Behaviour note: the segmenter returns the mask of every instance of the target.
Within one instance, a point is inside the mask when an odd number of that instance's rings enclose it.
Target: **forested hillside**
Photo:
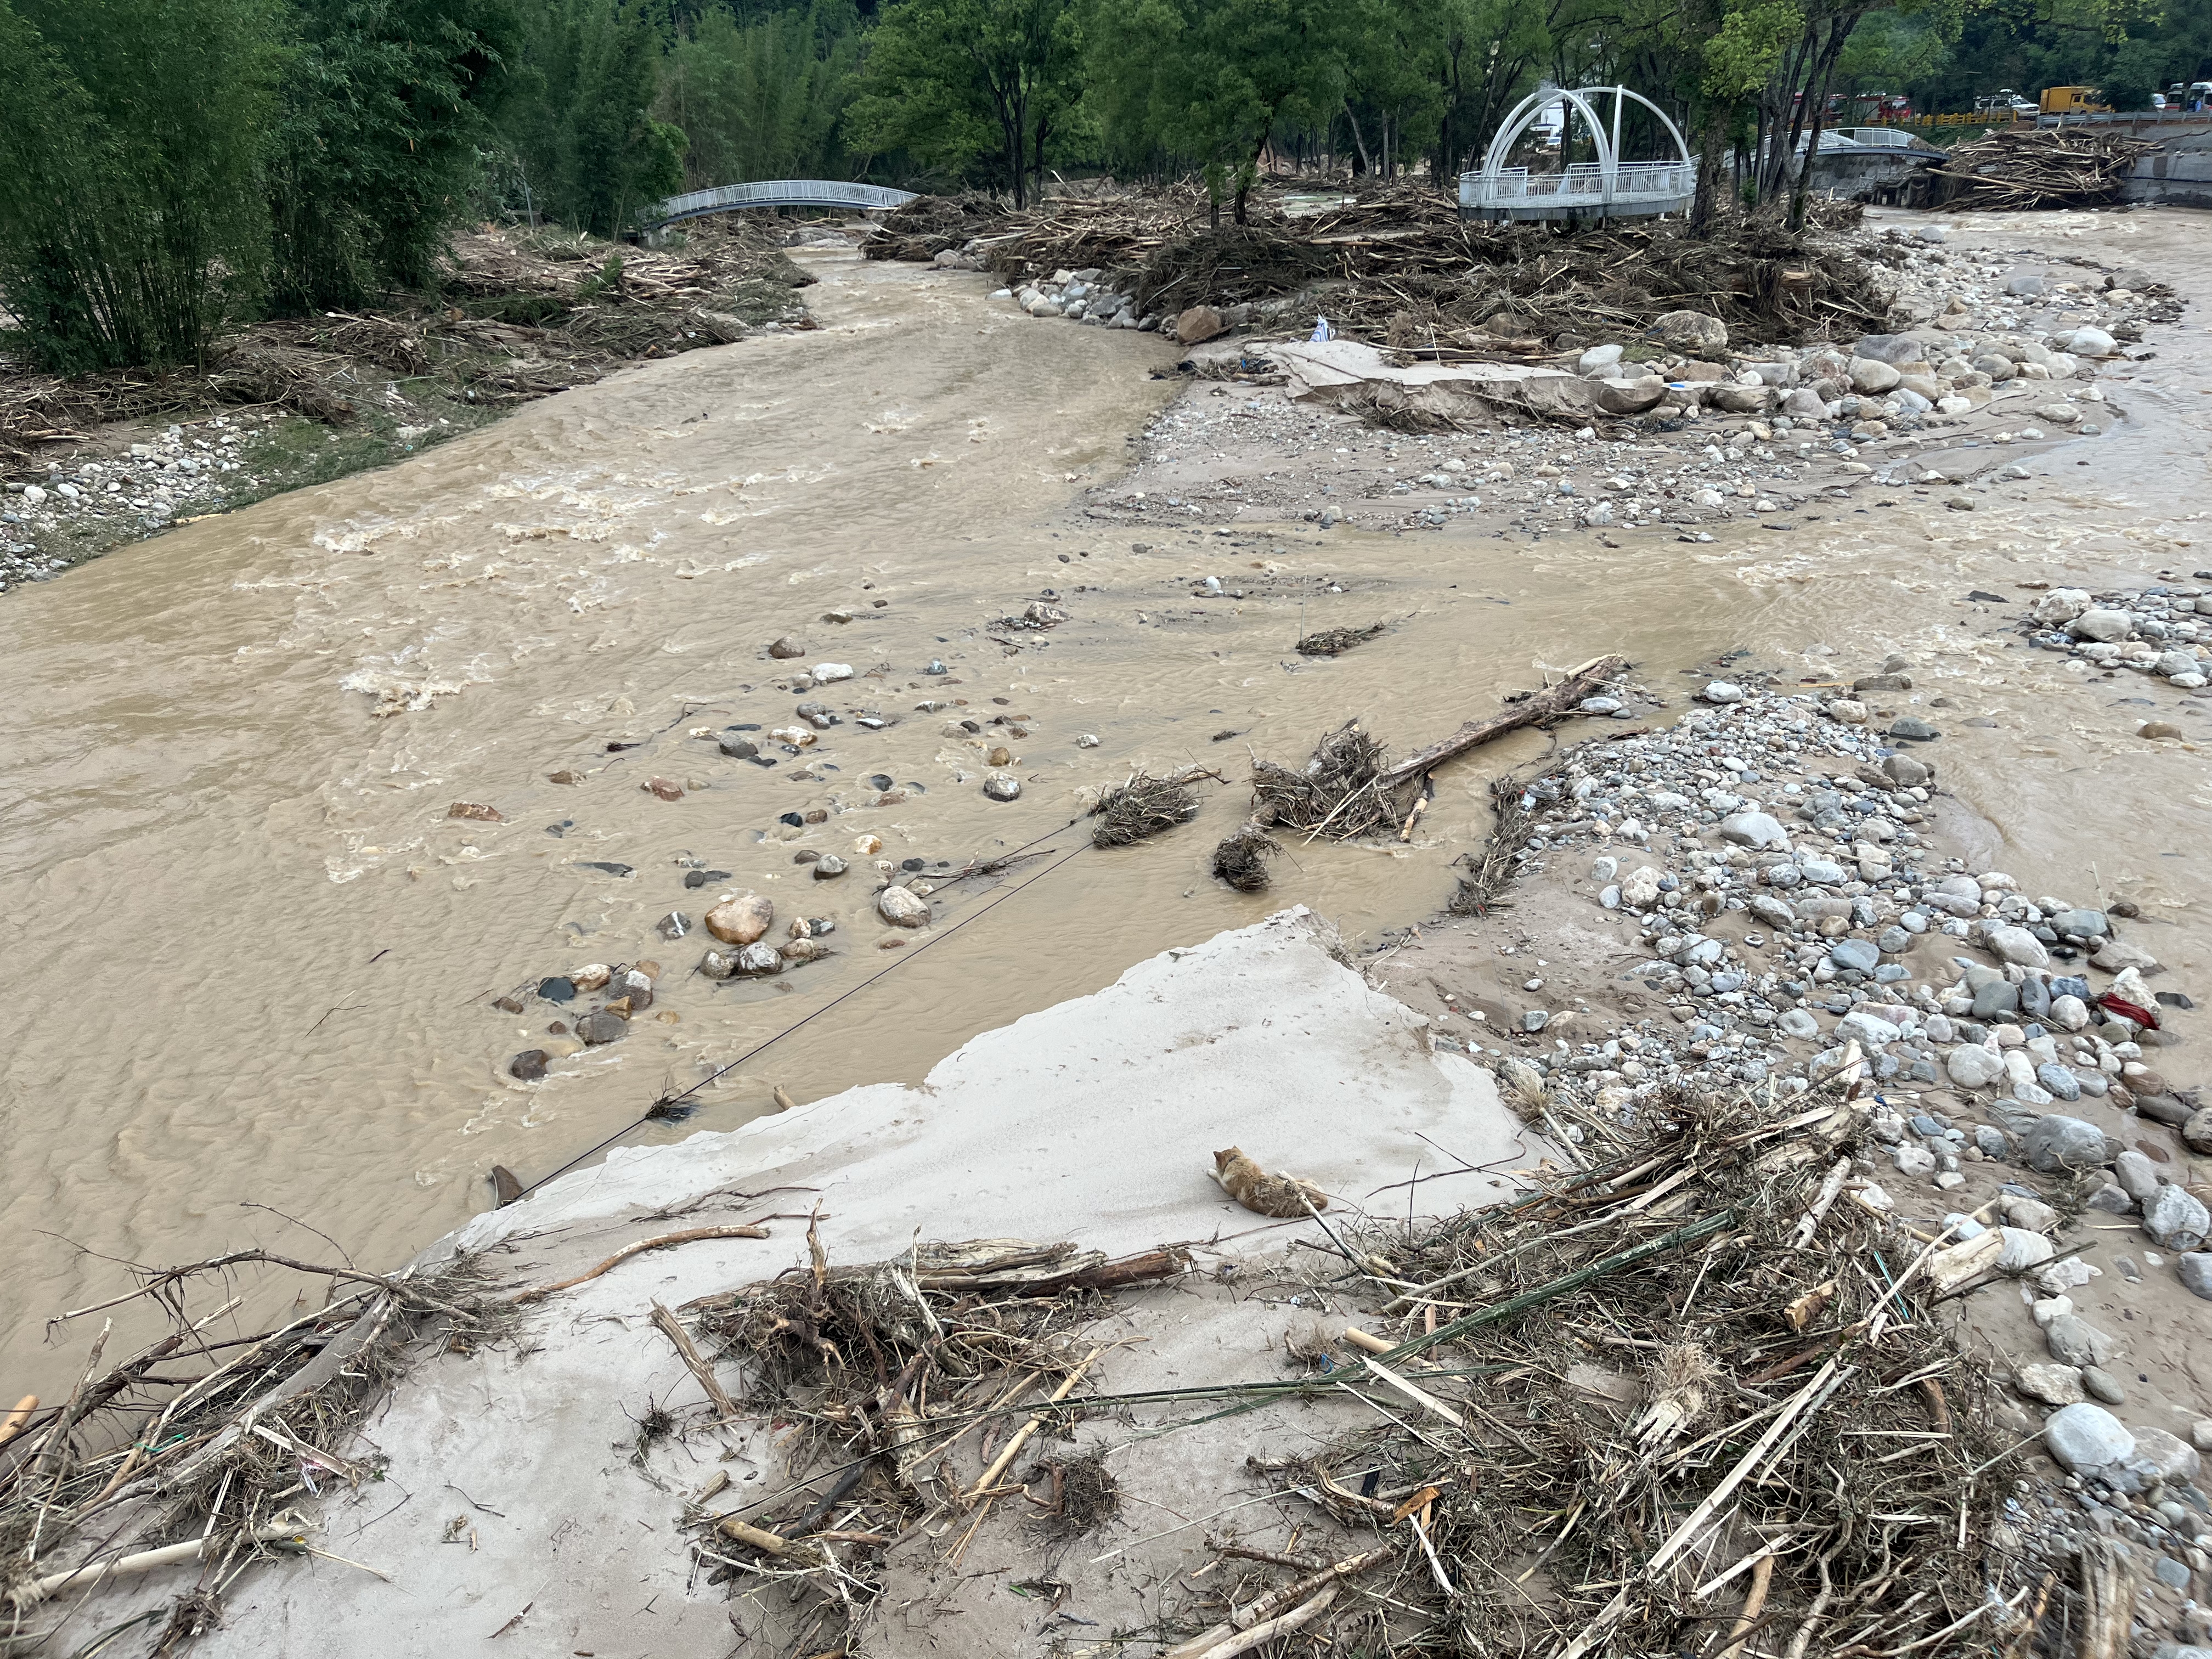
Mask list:
[[[1236,212],[1261,171],[1296,166],[1446,180],[1476,156],[1507,108],[1537,85],[1628,82],[1668,106],[1703,154],[1749,153],[1840,94],[1885,92],[1954,108],[1999,87],[2087,81],[2132,104],[2212,64],[2211,0],[0,0],[0,75],[11,94],[0,129],[0,294],[18,339],[45,367],[67,373],[144,362],[194,362],[237,321],[361,304],[384,292],[435,290],[447,241],[459,226],[496,217],[613,235],[635,226],[641,208],[676,190],[766,177],[866,178],[918,189],[988,188],[1028,200],[1056,173],[1109,172],[1126,179],[1196,176]]]

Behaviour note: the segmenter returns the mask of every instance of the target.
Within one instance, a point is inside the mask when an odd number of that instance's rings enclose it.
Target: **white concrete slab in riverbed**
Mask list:
[[[675,1230],[822,1208],[821,1235],[833,1261],[880,1260],[921,1237],[1072,1239],[1121,1254],[1171,1241],[1268,1247],[1314,1224],[1271,1223],[1233,1206],[1209,1177],[1214,1150],[1239,1144],[1266,1166],[1319,1182],[1337,1209],[1406,1214],[1409,1176],[1417,1213],[1443,1213],[1506,1195],[1514,1170],[1546,1152],[1501,1104],[1491,1074],[1457,1054],[1431,1052],[1425,1019],[1333,959],[1311,918],[1300,909],[1138,964],[1110,988],[977,1037],[933,1069],[921,1086],[865,1086],[727,1133],[617,1153],[434,1246],[425,1261],[475,1251],[511,1290],[564,1279],[636,1241]],[[736,1496],[763,1493],[775,1434],[766,1424],[695,1436],[635,1462],[635,1420],[655,1401],[681,1413],[702,1406],[702,1392],[649,1320],[651,1310],[767,1278],[806,1260],[804,1220],[776,1219],[769,1241],[717,1240],[649,1252],[530,1309],[514,1334],[470,1355],[422,1355],[367,1423],[357,1455],[386,1458],[380,1478],[324,1504],[319,1547],[392,1575],[392,1582],[319,1558],[255,1567],[228,1589],[227,1621],[198,1650],[215,1656],[442,1656],[499,1635],[515,1653],[723,1657],[732,1647],[729,1593],[691,1570],[681,1498],[726,1468]],[[189,1587],[175,1570],[75,1611],[57,1651]]]

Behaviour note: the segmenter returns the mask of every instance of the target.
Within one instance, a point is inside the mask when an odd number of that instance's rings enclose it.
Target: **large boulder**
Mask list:
[[[1921,338],[1908,333],[1867,335],[1859,341],[1852,354],[1856,358],[1886,363],[1894,367],[1926,361],[1929,348]]]
[[[1773,407],[1778,396],[1775,389],[1763,384],[1751,385],[1728,383],[1711,387],[1707,393],[1707,404],[1729,413],[1746,414],[1764,414]]]
[[[1685,309],[1665,313],[1656,319],[1652,331],[1668,348],[1685,356],[1710,358],[1725,350],[1729,339],[1726,325],[1717,318],[1703,313]]]
[[[1189,346],[1215,338],[1227,331],[1229,325],[1220,313],[1212,307],[1200,305],[1187,308],[1176,317],[1174,325],[1175,337],[1180,344]]]
[[[1600,409],[1609,415],[1627,416],[1643,413],[1656,406],[1668,395],[1668,382],[1656,375],[1633,379],[1605,378],[1599,380],[1595,389],[1595,401]]]
[[[1895,388],[1903,378],[1895,367],[1876,359],[1856,357],[1850,362],[1849,374],[1853,390],[1862,395],[1875,395],[1887,392]]]

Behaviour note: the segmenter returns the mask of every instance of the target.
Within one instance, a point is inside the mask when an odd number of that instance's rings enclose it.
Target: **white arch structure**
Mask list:
[[[1550,90],[1532,93],[1514,108],[1489,146],[1480,171],[1462,173],[1460,184],[1462,217],[1495,220],[1562,220],[1644,217],[1686,209],[1695,192],[1695,167],[1679,128],[1653,101],[1622,86]],[[1571,164],[1559,173],[1531,175],[1529,169],[1504,165],[1513,148],[1546,106],[1558,100],[1580,112],[1595,142],[1599,161]],[[1674,143],[1676,161],[1623,164],[1619,156],[1621,122],[1626,102],[1632,100],[1652,112]],[[1609,122],[1600,116],[1598,101],[1609,95],[1613,100]]]

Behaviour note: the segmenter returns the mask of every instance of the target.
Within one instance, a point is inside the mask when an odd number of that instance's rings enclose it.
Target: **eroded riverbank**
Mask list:
[[[1206,877],[1205,849],[1243,814],[1246,750],[1289,759],[1353,712],[1411,748],[1555,667],[1615,649],[1653,686],[1734,651],[1793,678],[1905,650],[1969,714],[1945,728],[1946,778],[2028,890],[2070,891],[2083,861],[2177,935],[2163,961],[2203,966],[2202,889],[2187,854],[2203,801],[2199,755],[2135,740],[2132,678],[2106,702],[1998,631],[2003,608],[1965,598],[2034,580],[2118,586],[2184,562],[2203,477],[2202,333],[2185,321],[2131,377],[2083,488],[2068,456],[1962,518],[1931,500],[1783,535],[1738,526],[1686,545],[1672,531],[1509,541],[1468,524],[1415,538],[1197,515],[1173,535],[1086,517],[1082,491],[1121,483],[1134,435],[1178,389],[1149,377],[1174,359],[1152,337],[1040,325],[988,300],[988,280],[812,256],[820,332],[690,356],[553,400],[402,465],[186,529],[11,601],[4,896],[23,963],[68,996],[43,998],[0,1075],[16,1176],[5,1213],[27,1249],[6,1294],[6,1375],[51,1390],[76,1362],[41,1345],[39,1320],[113,1289],[116,1270],[72,1249],[165,1262],[252,1239],[301,1249],[306,1236],[247,1202],[297,1215],[368,1261],[392,1261],[483,1206],[490,1164],[538,1176],[905,956],[890,976],[702,1091],[689,1128],[718,1128],[861,1081],[915,1079],[969,1036],[1110,981],[1131,962],[1303,901],[1369,941],[1437,909],[1487,824],[1486,775],[1544,750],[1533,735],[1445,775],[1417,842],[1383,848],[1297,845],[1266,897],[1236,896]],[[1020,892],[966,884],[934,899],[942,944],[883,953],[869,901],[873,857],[959,863],[1044,837],[1081,810],[1083,789],[1198,759],[1230,778],[1176,841],[1080,857]],[[727,887],[840,922],[832,957],[759,985],[687,978],[701,941],[653,930]],[[586,962],[661,962],[653,1008],[619,1043],[557,1061],[541,1085],[504,1075],[564,1010],[492,1003]],[[781,726],[830,693],[844,723],[771,769],[726,756],[694,729]],[[2185,290],[2199,218],[2144,215],[2138,258]],[[1333,663],[1294,655],[1301,633],[1393,617],[1393,631]],[[788,693],[793,666],[848,664],[855,680]],[[1012,805],[982,796],[995,747],[1024,785]],[[999,626],[1035,601],[1069,613],[1047,633]],[[830,852],[860,866],[823,883],[792,859]],[[2039,234],[2017,219],[1989,228],[2009,248]],[[447,816],[456,801],[493,807],[500,822]],[[765,652],[784,635],[809,647],[789,662]],[[1194,599],[1209,575],[1242,599]]]

